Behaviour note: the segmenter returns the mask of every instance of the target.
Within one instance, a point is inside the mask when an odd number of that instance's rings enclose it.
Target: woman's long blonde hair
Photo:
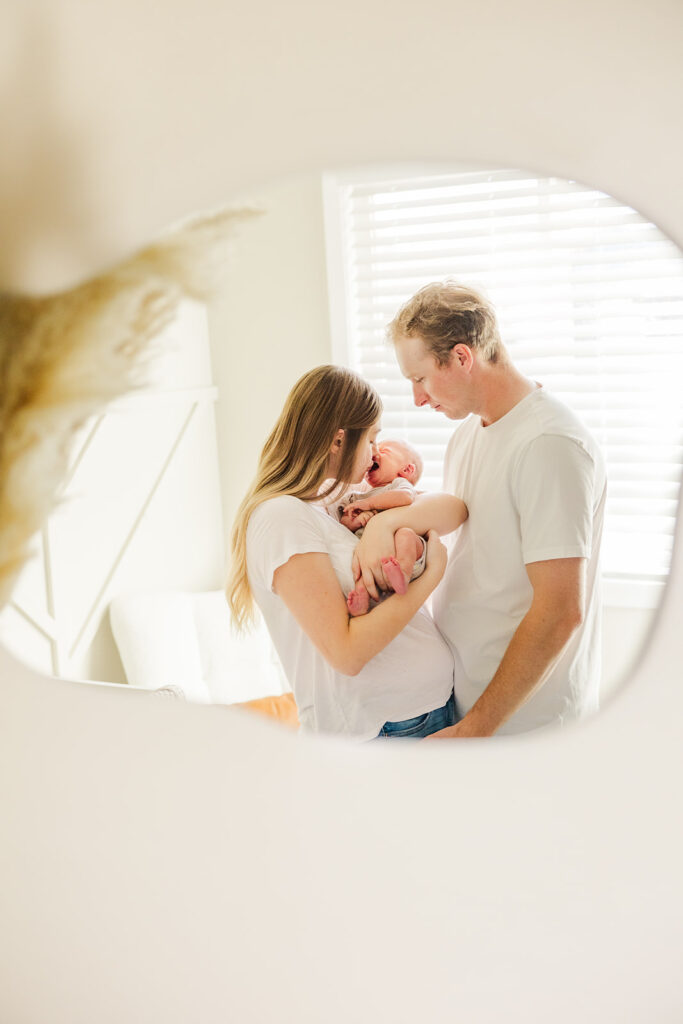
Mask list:
[[[364,433],[378,421],[382,411],[381,399],[373,387],[352,371],[339,366],[323,365],[308,372],[295,384],[287,399],[283,410],[260,455],[256,477],[237,511],[231,537],[231,566],[227,589],[227,598],[235,624],[241,629],[249,625],[253,619],[253,599],[247,575],[246,535],[249,519],[255,508],[265,500],[280,495],[291,495],[305,501],[319,500],[332,494],[340,485],[355,482],[350,479],[359,443]],[[320,487],[327,478],[330,450],[340,427],[345,431],[336,478],[321,492]]]

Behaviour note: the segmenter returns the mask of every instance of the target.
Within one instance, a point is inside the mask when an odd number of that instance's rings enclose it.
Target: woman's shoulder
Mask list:
[[[309,524],[318,522],[321,513],[309,503],[292,495],[277,495],[261,502],[250,515],[249,528],[267,528],[272,524],[280,525],[284,522],[289,524],[304,523]]]
[[[325,515],[306,502],[290,495],[280,495],[262,501],[251,514],[247,528],[246,546],[250,579],[271,590],[273,572],[296,554],[315,553],[329,554],[330,540]]]
[[[258,513],[262,514],[272,514],[286,509],[293,510],[304,507],[308,504],[301,499],[289,494],[279,494],[261,501],[254,511],[254,515]]]

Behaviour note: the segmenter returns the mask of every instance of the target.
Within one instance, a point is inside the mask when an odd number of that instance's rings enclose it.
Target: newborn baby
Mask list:
[[[337,503],[336,512],[340,522],[359,537],[370,518],[380,511],[412,503],[416,494],[415,485],[422,474],[422,460],[418,452],[406,442],[399,440],[387,440],[379,443],[377,458],[365,477],[372,489],[364,492],[349,492]],[[426,547],[425,541],[410,528],[401,528],[395,532],[396,557],[383,560],[382,567],[387,582],[396,593],[406,593],[408,582],[421,574],[425,567]],[[371,599],[363,582],[359,580],[347,599],[348,612],[353,616],[367,613]]]

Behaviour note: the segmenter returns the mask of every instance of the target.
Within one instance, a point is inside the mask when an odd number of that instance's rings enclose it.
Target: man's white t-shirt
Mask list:
[[[350,563],[356,543],[355,535],[320,508],[291,496],[279,496],[265,501],[252,512],[247,529],[247,571],[252,594],[261,611],[295,696],[302,731],[342,734],[362,741],[375,738],[386,721],[400,721],[442,707],[450,697],[453,684],[453,657],[427,609],[421,608],[395,639],[369,661],[356,676],[346,676],[332,668],[293,617],[282,600],[272,590],[274,571],[298,553],[321,552],[329,556],[344,596],[355,587]]]
[[[497,735],[523,732],[597,711],[601,661],[600,638],[601,616],[598,566],[606,490],[604,459],[589,432],[566,406],[539,387],[499,420],[485,427],[478,416],[471,415],[453,434],[445,458],[444,489],[466,501],[470,515],[453,540],[446,573],[433,598],[434,619],[452,648],[455,662],[455,693],[461,715],[467,712],[488,686],[519,623],[529,609],[533,593],[525,566],[532,562],[560,558],[582,557],[587,559],[584,621],[548,677],[526,703],[498,730]]]

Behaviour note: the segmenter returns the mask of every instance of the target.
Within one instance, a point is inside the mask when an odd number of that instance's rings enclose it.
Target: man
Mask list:
[[[493,308],[481,294],[450,280],[426,286],[404,305],[387,329],[403,375],[412,382],[415,405],[432,407],[453,420],[465,420],[452,437],[445,456],[444,489],[465,500],[470,516],[455,536],[446,573],[434,597],[434,618],[453,650],[455,695],[463,719],[456,725],[433,735],[439,738],[477,736],[522,732],[572,719],[597,710],[600,667],[599,555],[606,490],[604,459],[589,432],[568,408],[515,368],[500,338]],[[390,546],[393,532],[400,524],[423,530],[428,521],[428,495],[406,508],[373,517],[358,548],[358,566],[372,595],[375,583],[384,588],[379,561]]]

